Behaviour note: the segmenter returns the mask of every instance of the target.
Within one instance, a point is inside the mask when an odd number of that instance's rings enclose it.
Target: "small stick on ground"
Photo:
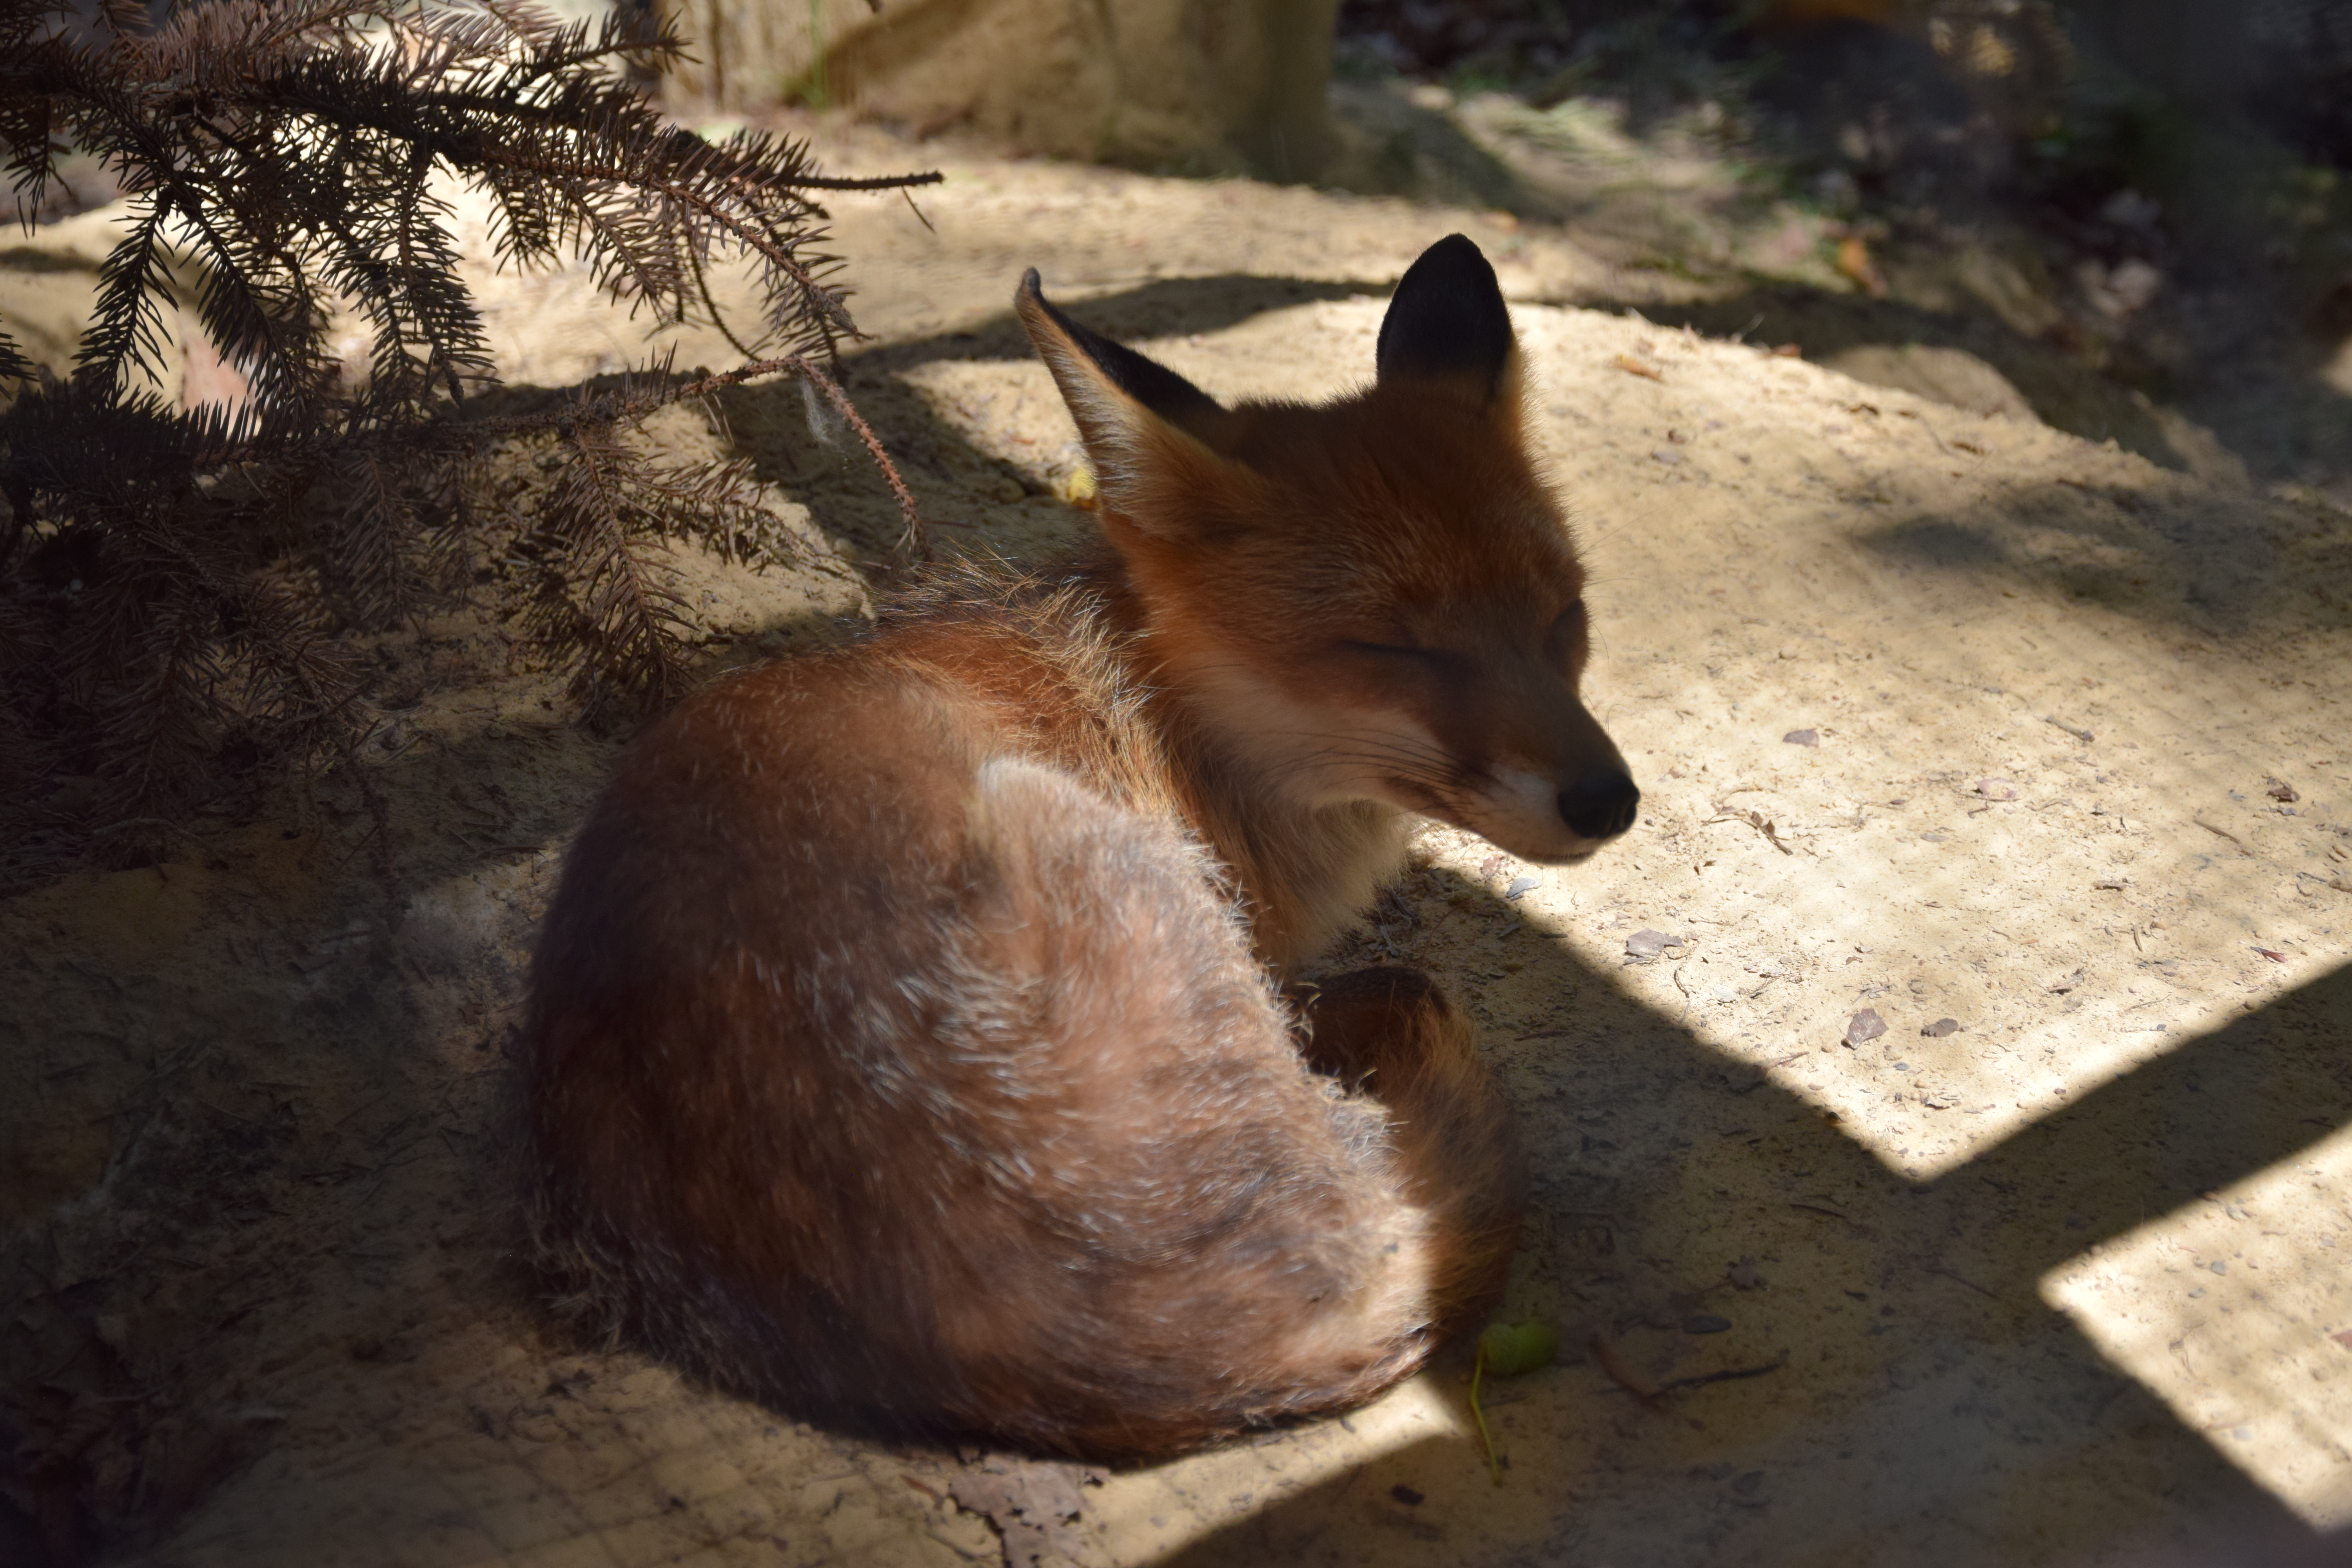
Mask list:
[[[1866,1237],[1874,1237],[1877,1234],[1872,1227],[1836,1210],[1820,1205],[1804,1203],[1790,1203],[1789,1207],[1837,1219],[1853,1228],[1856,1233]]]
[[[1952,1270],[1939,1266],[1927,1266],[1922,1270],[1928,1274],[1950,1279],[1992,1301],[2000,1299],[1996,1293],[1980,1286]]]
[[[2228,840],[2244,851],[2243,842],[2233,834],[2200,818],[2191,818],[2195,825]]]
[[[1777,849],[1785,855],[1793,855],[1793,851],[1779,836],[1775,822],[1751,808],[1728,811],[1707,820],[1706,825],[1726,821],[1739,821],[1756,829]]]
[[[1750,1367],[1726,1370],[1673,1380],[1661,1386],[1661,1393],[1701,1386],[1716,1383],[1750,1378],[1782,1370],[1788,1363],[1785,1355],[1775,1362]]]
[[[2086,743],[2092,742],[2095,737],[2092,731],[2066,721],[2059,718],[2048,715],[2041,715],[2043,721],[2055,727]]]

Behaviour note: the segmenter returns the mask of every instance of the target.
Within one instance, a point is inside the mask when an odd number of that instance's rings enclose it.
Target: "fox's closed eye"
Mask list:
[[[1375,656],[1401,662],[1410,661],[1434,668],[1445,665],[1456,657],[1443,650],[1411,645],[1349,640],[1339,645],[1348,652]]]
[[[1545,644],[1547,651],[1555,663],[1563,663],[1581,657],[1587,647],[1588,631],[1587,614],[1584,604],[1580,600],[1571,604],[1558,616],[1546,634]]]

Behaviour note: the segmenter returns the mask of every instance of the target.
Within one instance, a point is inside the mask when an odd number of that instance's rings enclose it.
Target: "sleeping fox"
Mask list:
[[[1099,482],[1099,542],[1034,574],[967,566],[898,601],[855,647],[740,671],[693,695],[642,737],[587,818],[550,910],[534,966],[521,1082],[534,1252],[562,1306],[708,1377],[806,1416],[882,1436],[982,1436],[1105,1460],[1169,1455],[1249,1427],[1369,1400],[1494,1304],[1516,1239],[1524,1187],[1512,1121],[1460,1012],[1418,972],[1387,967],[1307,983],[1315,957],[1399,867],[1409,825],[1433,816],[1541,863],[1577,861],[1633,824],[1639,796],[1622,759],[1577,695],[1589,646],[1580,569],[1560,508],[1525,448],[1520,356],[1492,268],[1459,235],[1423,253],[1399,284],[1379,335],[1374,384],[1328,404],[1221,404],[1170,370],[1074,322],[1026,276],[1015,309],[1075,417]]]

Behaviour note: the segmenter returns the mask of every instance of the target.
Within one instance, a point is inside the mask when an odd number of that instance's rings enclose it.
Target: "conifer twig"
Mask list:
[[[906,517],[906,549],[924,546],[914,495],[829,364],[857,331],[826,245],[824,195],[932,184],[937,174],[827,176],[801,141],[757,131],[709,142],[670,122],[623,68],[677,59],[687,44],[672,25],[634,15],[564,24],[520,0],[205,0],[155,14],[120,0],[0,0],[0,160],[27,223],[61,183],[66,154],[96,156],[120,181],[126,213],[70,369],[40,365],[0,326],[0,738],[34,787],[0,801],[0,844],[55,777],[100,778],[79,832],[110,822],[124,844],[265,762],[351,767],[383,853],[390,820],[359,759],[371,712],[344,633],[399,624],[467,577],[468,542],[513,512],[469,500],[486,447],[552,438],[561,454],[534,524],[513,529],[532,552],[530,614],[590,710],[658,705],[680,689],[690,626],[657,559],[664,538],[703,536],[727,555],[790,545],[743,462],[656,463],[632,444],[649,413],[768,375],[803,375],[860,437]],[[499,265],[527,269],[580,259],[614,305],[649,310],[654,326],[714,325],[750,363],[682,383],[665,365],[539,416],[480,418],[480,393],[498,379],[481,312],[462,268],[455,187],[487,200]],[[191,322],[244,387],[232,402],[182,407],[161,380],[179,322]],[[765,331],[747,342],[719,310],[708,268],[726,258],[753,263]],[[347,368],[328,338],[336,310],[365,329],[365,363]]]
[[[929,553],[919,505],[880,440],[837,382],[803,356],[791,356],[797,360],[797,372],[816,385],[865,445],[899,505],[905,525],[899,547],[921,558]]]

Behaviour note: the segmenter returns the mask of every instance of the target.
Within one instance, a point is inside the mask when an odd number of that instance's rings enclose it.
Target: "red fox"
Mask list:
[[[622,763],[572,847],[536,957],[520,1080],[533,1250],[561,1307],[720,1384],[805,1416],[886,1436],[975,1435],[1098,1459],[1163,1456],[1285,1418],[1365,1402],[1494,1305],[1517,1237],[1524,1189],[1514,1125],[1460,1012],[1420,973],[1385,967],[1305,984],[1306,968],[1397,868],[1415,815],[1461,826],[1529,860],[1572,862],[1632,825],[1639,796],[1623,760],[1577,695],[1589,648],[1580,569],[1560,507],[1525,448],[1519,353],[1493,270],[1458,235],[1428,249],[1400,282],[1379,334],[1373,385],[1325,405],[1220,404],[1171,371],[1070,321],[1026,274],[1015,308],[1074,416],[1098,480],[1099,543],[1034,574],[966,566],[897,602],[862,642],[722,678],[656,722]]]

